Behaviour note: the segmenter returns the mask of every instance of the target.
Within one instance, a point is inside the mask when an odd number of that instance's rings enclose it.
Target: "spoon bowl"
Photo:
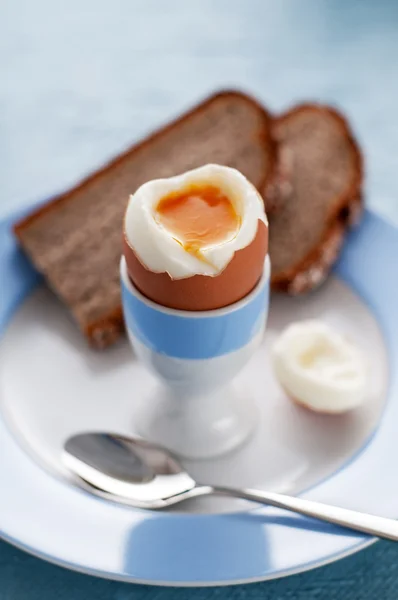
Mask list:
[[[79,434],[69,438],[65,443],[62,458],[63,462],[68,469],[78,477],[77,483],[96,494],[112,500],[142,508],[155,509],[164,508],[193,497],[211,493],[211,486],[200,486],[183,469],[170,452],[154,444],[139,438],[130,438],[115,434],[96,432]]]

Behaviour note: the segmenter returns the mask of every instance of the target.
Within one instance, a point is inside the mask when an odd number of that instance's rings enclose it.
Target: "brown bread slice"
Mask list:
[[[270,217],[269,246],[272,265],[272,286],[274,290],[297,294],[311,290],[324,280],[338,257],[349,225],[360,218],[362,210],[362,196],[361,191],[363,176],[362,155],[348,124],[342,115],[330,107],[314,104],[304,104],[294,108],[274,121],[273,134],[279,145],[279,154],[283,159],[283,170],[285,174],[285,186],[288,179],[289,197],[285,198],[279,210]]]
[[[103,348],[113,343],[124,330],[120,299],[119,264],[122,246],[122,220],[129,195],[147,180],[171,176],[207,163],[217,163],[237,168],[267,197],[273,197],[277,149],[270,133],[272,120],[267,111],[251,98],[239,92],[222,92],[211,97],[176,121],[163,128],[129,150],[89,177],[73,189],[55,199],[15,226],[15,232],[22,246],[36,267],[46,278],[49,285],[66,304],[83,332],[94,347]]]

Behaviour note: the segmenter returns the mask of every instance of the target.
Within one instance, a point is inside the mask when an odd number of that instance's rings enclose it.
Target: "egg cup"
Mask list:
[[[267,255],[262,276],[256,287],[242,300],[223,308],[205,311],[186,311],[167,308],[148,299],[139,292],[129,278],[125,258],[121,258],[121,278],[123,311],[129,339],[137,357],[155,373],[160,385],[155,397],[146,399],[137,415],[136,430],[141,436],[165,446],[182,457],[195,459],[212,457],[226,453],[243,443],[252,432],[256,421],[256,407],[249,396],[238,394],[231,382],[235,376],[247,363],[261,342],[268,313],[270,269],[270,262]]]

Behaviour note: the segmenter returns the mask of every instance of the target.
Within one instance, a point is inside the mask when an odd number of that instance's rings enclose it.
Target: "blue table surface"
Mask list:
[[[319,100],[339,106],[346,112],[365,151],[367,204],[398,223],[397,181],[398,99],[398,3],[393,0],[277,0],[69,0],[61,3],[50,0],[4,0],[0,5],[0,216],[60,191],[140,137],[212,91],[228,87],[241,88],[259,97],[272,111],[280,111],[301,100]],[[181,598],[271,598],[276,599],[395,598],[398,587],[398,546],[381,542],[358,555],[313,572],[278,581],[226,589],[170,590],[109,582],[66,571],[43,562],[0,542],[0,600],[68,599]]]

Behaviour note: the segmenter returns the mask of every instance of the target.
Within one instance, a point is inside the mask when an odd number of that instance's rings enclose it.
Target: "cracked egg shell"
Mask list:
[[[213,276],[205,275],[195,275],[181,279],[173,279],[167,272],[155,273],[147,269],[142,263],[128,241],[126,235],[123,236],[123,249],[129,275],[136,288],[146,297],[159,304],[169,308],[191,311],[203,311],[221,308],[237,302],[251,292],[261,278],[268,246],[268,227],[263,221],[258,220],[257,232],[252,242],[247,246],[237,251],[224,269],[218,274]]]

